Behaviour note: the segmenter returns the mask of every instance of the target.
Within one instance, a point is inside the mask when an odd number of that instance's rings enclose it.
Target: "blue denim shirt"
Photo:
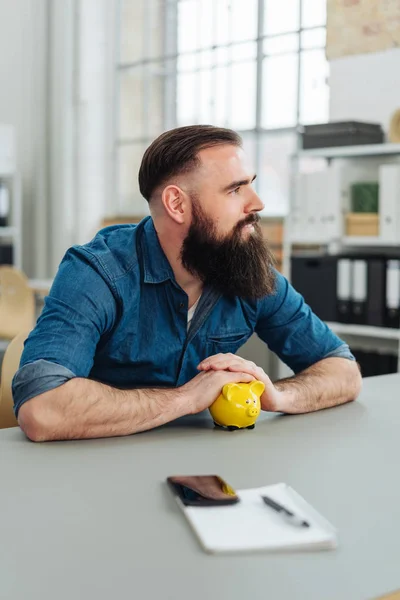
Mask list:
[[[198,373],[196,367],[204,358],[217,353],[236,352],[254,332],[296,373],[329,355],[354,359],[349,349],[310,309],[282,275],[277,273],[276,290],[274,294],[257,301],[226,297],[210,288],[205,288],[187,332],[188,297],[176,282],[172,269],[161,247],[151,218],[147,217],[138,224],[111,226],[100,231],[90,243],[70,248],[63,259],[36,326],[26,341],[19,369],[13,380],[14,405],[16,414],[23,403],[37,395],[61,385],[73,377],[89,378],[119,388],[174,387],[183,385]]]

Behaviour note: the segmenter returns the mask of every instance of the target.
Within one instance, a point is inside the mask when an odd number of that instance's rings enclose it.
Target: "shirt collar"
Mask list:
[[[144,282],[147,283],[160,283],[170,279],[175,280],[173,271],[162,249],[151,216],[145,219],[143,235],[141,241],[142,254],[143,258]]]

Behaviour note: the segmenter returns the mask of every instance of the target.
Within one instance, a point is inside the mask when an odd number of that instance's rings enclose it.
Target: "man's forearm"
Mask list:
[[[36,441],[106,437],[127,435],[156,427],[190,412],[190,408],[179,389],[148,389],[120,390],[85,378],[74,378],[59,387],[44,393],[26,402],[20,409],[18,416],[19,424],[29,438]]]
[[[310,412],[342,404],[356,399],[361,389],[362,381],[357,363],[344,358],[334,357],[322,360],[300,373],[292,377],[280,380],[274,383],[275,388],[281,393],[280,406],[275,407],[277,411],[294,414]]]

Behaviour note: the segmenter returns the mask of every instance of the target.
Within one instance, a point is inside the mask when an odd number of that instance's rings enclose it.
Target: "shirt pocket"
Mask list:
[[[218,335],[208,335],[206,344],[207,350],[207,356],[211,356],[220,353],[234,353],[248,340],[252,333],[252,331],[247,330],[233,333]]]

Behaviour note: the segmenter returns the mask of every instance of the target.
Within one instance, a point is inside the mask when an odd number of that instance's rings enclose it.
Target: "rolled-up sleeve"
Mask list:
[[[355,360],[347,344],[332,332],[330,328],[314,314],[302,297],[281,274],[277,273],[276,278],[276,289],[274,295],[261,302],[255,330],[258,335],[280,359],[296,373],[301,371],[322,359],[330,357],[340,357]]]
[[[12,389],[14,404],[14,411],[17,418],[18,412],[20,408],[24,403],[32,398],[45,392],[60,386],[76,376],[72,371],[58,364],[43,360],[38,360],[34,362],[27,364],[20,368],[14,377],[12,383]]]
[[[82,247],[73,247],[66,254],[61,264],[36,326],[26,341],[22,355],[19,369],[15,375],[12,383],[14,407],[16,414],[23,403],[37,395],[61,385],[73,377],[87,377],[92,367],[97,346],[101,336],[112,330],[116,314],[116,301],[112,284],[96,258]]]

